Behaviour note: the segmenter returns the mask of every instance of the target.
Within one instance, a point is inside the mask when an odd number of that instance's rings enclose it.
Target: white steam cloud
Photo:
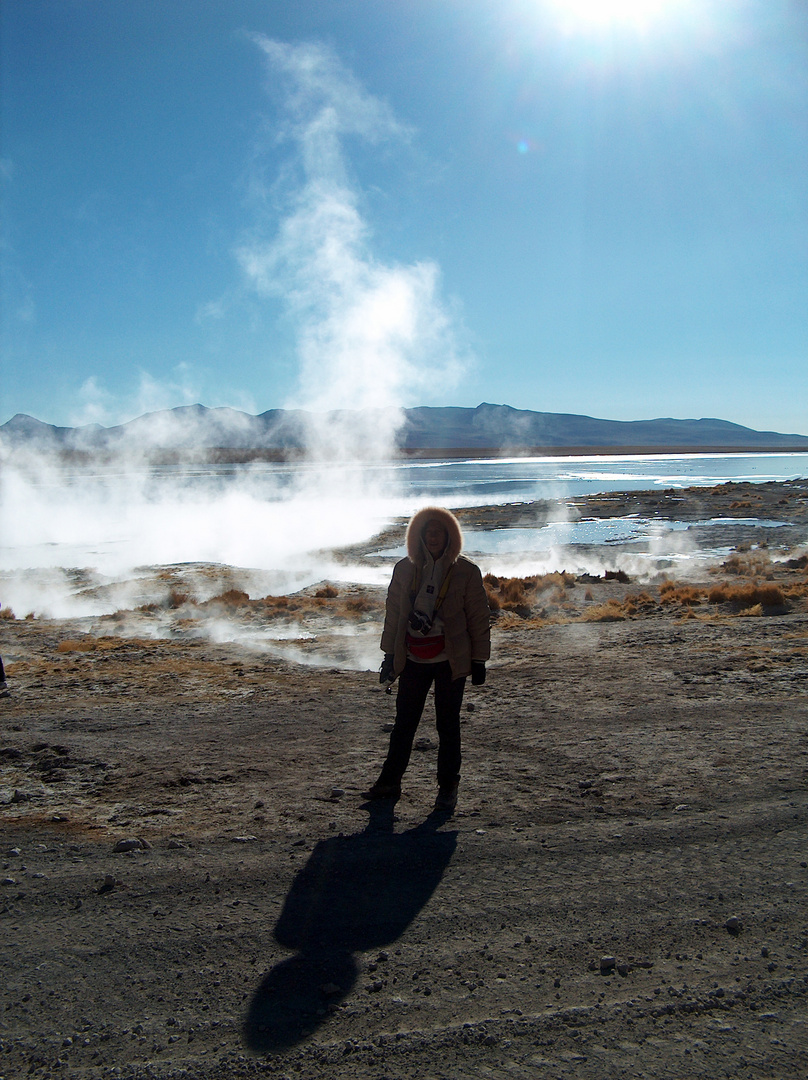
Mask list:
[[[386,104],[368,94],[331,51],[318,44],[290,45],[255,35],[273,76],[282,80],[286,122],[281,133],[294,147],[295,182],[273,236],[258,232],[239,246],[237,257],[248,282],[259,294],[281,298],[296,326],[300,370],[297,395],[288,405],[320,413],[330,410],[373,409],[372,421],[358,427],[355,416],[313,420],[308,449],[315,459],[379,459],[389,455],[404,418],[401,408],[426,388],[451,389],[464,370],[456,325],[439,296],[439,269],[433,262],[386,266],[372,254],[370,229],[361,212],[361,192],[351,181],[342,142],[350,135],[373,145],[410,135]]]

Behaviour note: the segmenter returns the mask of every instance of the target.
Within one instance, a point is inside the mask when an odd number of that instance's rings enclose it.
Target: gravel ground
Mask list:
[[[504,605],[494,625],[494,654],[486,684],[466,690],[461,797],[454,817],[434,813],[436,732],[427,712],[400,801],[369,806],[360,797],[384,756],[394,706],[372,673],[298,664],[187,634],[164,639],[120,635],[114,621],[4,620],[0,631],[12,695],[0,701],[0,840],[3,983],[0,993],[0,1078],[196,1077],[452,1078],[795,1077],[808,1076],[808,573],[755,548],[744,556],[757,577],[716,569],[698,602],[665,598],[664,582],[568,581],[554,607],[541,597],[520,614]],[[788,595],[781,607],[739,607],[705,599],[717,581],[750,583],[754,579]],[[770,484],[769,501],[788,496],[794,529],[805,523],[804,489]],[[365,630],[380,619],[381,597],[369,589],[361,616]],[[723,514],[722,489],[711,505]]]

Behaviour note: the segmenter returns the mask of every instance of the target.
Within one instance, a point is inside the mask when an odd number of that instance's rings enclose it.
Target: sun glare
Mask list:
[[[553,5],[569,22],[581,25],[602,26],[619,23],[630,23],[636,25],[644,25],[667,10],[675,7],[678,0],[553,0]]]

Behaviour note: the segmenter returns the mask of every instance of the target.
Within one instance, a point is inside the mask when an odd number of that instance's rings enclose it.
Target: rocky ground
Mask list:
[[[179,607],[172,637],[132,636],[130,619],[67,621],[5,618],[0,633],[12,695],[0,701],[1,894],[0,1077],[150,1077],[427,1078],[805,1077],[808,1062],[808,485],[788,484],[624,496],[620,504],[666,515],[776,517],[791,523],[774,551],[769,530],[751,528],[741,549],[697,580],[549,577],[530,581],[491,580],[494,652],[486,685],[466,690],[461,798],[454,817],[433,813],[436,739],[427,713],[400,802],[368,805],[360,797],[383,758],[394,706],[372,673],[301,664],[207,640],[191,631],[202,614]],[[354,620],[365,634],[379,628],[380,593],[324,587],[295,599],[300,623]],[[233,595],[225,600],[245,622],[280,618],[278,603]],[[466,523],[525,521],[524,507],[467,511]],[[579,512],[603,514],[605,505],[577,501]]]

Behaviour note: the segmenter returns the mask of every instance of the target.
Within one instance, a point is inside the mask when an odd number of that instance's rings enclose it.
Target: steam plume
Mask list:
[[[294,146],[294,182],[273,235],[267,237],[261,229],[238,248],[237,257],[248,282],[262,295],[281,297],[295,324],[300,368],[298,390],[290,406],[312,411],[374,409],[372,424],[359,430],[355,417],[313,423],[309,441],[312,456],[322,459],[376,459],[387,456],[404,418],[400,407],[426,388],[447,390],[456,383],[463,368],[455,326],[439,296],[439,270],[432,261],[404,265],[385,265],[372,255],[370,228],[362,216],[360,192],[350,179],[342,141],[350,135],[372,144],[406,138],[409,133],[386,104],[371,96],[329,50],[318,44],[289,45],[255,35],[272,74],[281,80],[285,123],[281,135]]]

